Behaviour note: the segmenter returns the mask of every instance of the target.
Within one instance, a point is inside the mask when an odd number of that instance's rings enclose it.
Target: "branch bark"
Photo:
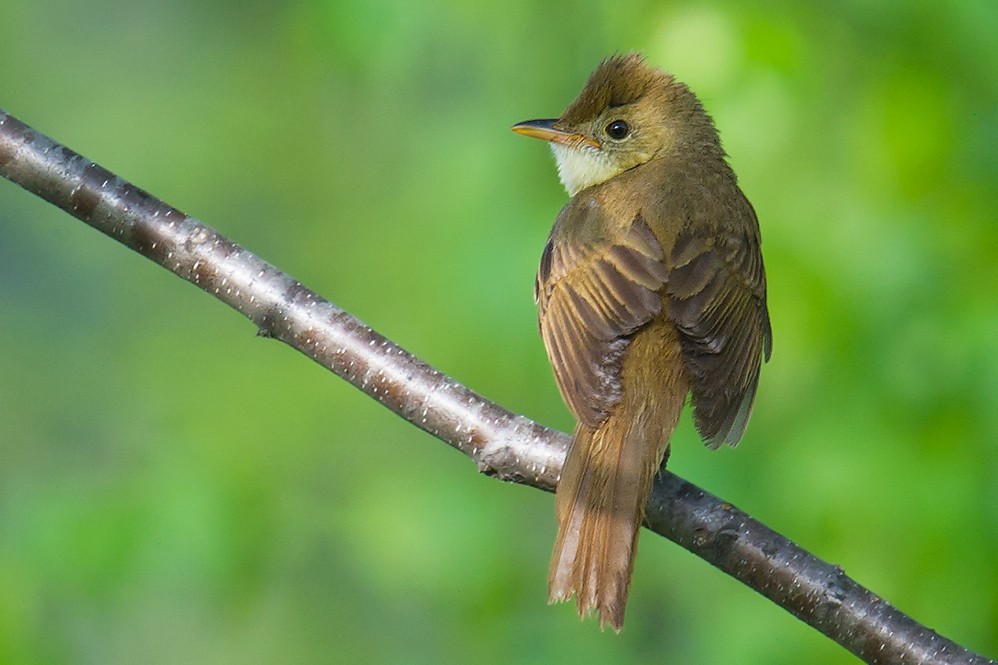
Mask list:
[[[279,339],[332,371],[413,424],[463,452],[486,474],[550,491],[555,488],[569,438],[487,400],[412,355],[288,275],[199,222],[41,134],[0,110],[0,174],[218,298],[250,319],[262,335]],[[736,508],[664,469],[658,476],[647,507],[646,526],[654,532],[667,537],[763,595],[869,663],[983,664],[995,662],[963,647],[921,625],[848,577],[841,569],[824,562]]]

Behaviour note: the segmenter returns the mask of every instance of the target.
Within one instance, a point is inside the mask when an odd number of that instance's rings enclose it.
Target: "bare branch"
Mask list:
[[[220,299],[253,321],[261,334],[281,340],[346,380],[410,422],[470,456],[486,474],[551,491],[556,485],[568,437],[494,404],[421,361],[281,271],[202,224],[0,111],[0,174]],[[924,627],[848,577],[840,568],[827,564],[734,507],[665,470],[659,474],[647,508],[646,525],[754,589],[869,663],[979,664],[995,662],[970,651]]]

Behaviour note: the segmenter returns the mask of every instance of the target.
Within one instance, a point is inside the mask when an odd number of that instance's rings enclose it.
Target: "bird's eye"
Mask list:
[[[606,134],[612,139],[617,140],[621,140],[627,137],[630,132],[629,124],[622,120],[615,120],[608,124],[605,129]]]

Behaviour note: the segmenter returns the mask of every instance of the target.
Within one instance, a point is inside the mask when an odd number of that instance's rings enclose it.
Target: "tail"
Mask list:
[[[567,600],[575,593],[580,618],[597,609],[601,628],[609,625],[617,632],[622,626],[639,531],[653,478],[668,448],[668,439],[676,425],[686,394],[686,382],[680,373],[679,363],[662,363],[662,348],[658,346],[658,363],[649,363],[641,352],[622,397],[609,416],[597,429],[591,429],[580,423],[576,429],[557,490],[556,501],[558,532],[549,571],[549,602]]]

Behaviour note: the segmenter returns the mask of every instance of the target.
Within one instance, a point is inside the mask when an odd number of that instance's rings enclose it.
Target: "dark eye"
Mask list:
[[[615,120],[608,124],[605,129],[606,134],[611,138],[615,140],[622,140],[629,134],[630,130],[629,126],[624,120]]]

